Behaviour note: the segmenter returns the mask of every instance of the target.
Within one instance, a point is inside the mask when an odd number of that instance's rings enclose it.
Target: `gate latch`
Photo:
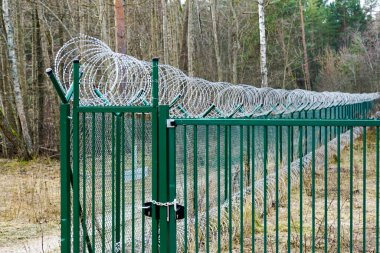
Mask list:
[[[153,205],[157,206],[166,207],[167,207],[167,222],[169,222],[170,210],[169,206],[174,206],[176,220],[184,219],[185,215],[185,207],[177,203],[176,199],[174,199],[173,202],[168,202],[162,203],[164,202],[158,202],[153,200],[149,202],[145,202],[142,208],[145,216],[152,217],[153,214],[152,209]],[[160,210],[158,207],[156,210],[156,219],[160,219]]]

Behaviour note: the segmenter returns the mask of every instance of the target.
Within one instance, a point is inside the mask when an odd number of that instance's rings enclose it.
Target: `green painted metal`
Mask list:
[[[379,155],[380,157],[379,142],[379,137],[380,139],[379,132],[379,128],[377,125],[376,130],[376,251],[377,253],[380,251],[379,244],[379,239],[380,213],[380,204],[379,206],[380,198],[380,193],[379,195],[380,187],[380,175],[379,171],[380,163]]]
[[[350,148],[349,146],[350,152],[350,185],[349,189],[350,193],[350,253],[354,252],[353,251],[353,171],[354,169],[353,164],[354,160],[353,151],[353,127],[350,127]]]
[[[112,106],[104,99],[104,106],[80,106],[80,77],[78,60],[73,63],[73,83],[67,95],[61,88],[57,90],[62,101],[60,118],[61,132],[61,252],[194,252],[234,251],[245,252],[261,249],[265,252],[272,250],[278,252],[295,250],[293,242],[297,238],[300,252],[311,250],[328,252],[333,247],[339,253],[346,246],[341,240],[342,235],[349,232],[351,253],[356,248],[354,220],[360,211],[362,238],[361,251],[379,251],[379,134],[380,121],[368,118],[372,102],[310,111],[306,110],[274,118],[269,115],[258,118],[233,119],[228,117],[243,109],[238,105],[232,114],[219,119],[206,118],[192,119],[169,119],[169,105],[158,105],[158,59],[154,59],[152,70],[152,104],[143,106]],[[362,146],[361,211],[354,210],[354,180],[354,132],[362,128]],[[367,180],[370,168],[365,157],[370,150],[366,140],[375,126],[376,172],[376,203],[374,207],[368,205],[369,198]],[[344,134],[349,135],[349,189],[343,189],[341,174],[343,175],[341,147],[341,139]],[[341,194],[349,190],[349,228],[344,226],[341,206],[343,202]],[[181,223],[176,220],[174,200],[185,207],[185,218]],[[159,202],[152,205],[152,218],[145,217],[140,207],[148,200]],[[316,187],[322,187],[323,217],[317,209]],[[374,233],[370,232],[367,215],[370,210],[376,213]],[[310,214],[304,208],[311,199],[311,231],[306,226],[305,217]],[[304,179],[311,173],[311,194],[304,194],[308,191]],[[336,155],[336,174],[329,168],[332,155]],[[336,196],[336,210],[329,209],[329,203]],[[336,175],[336,193],[330,180],[330,175]],[[210,116],[211,111],[218,112],[212,104],[203,116]],[[336,143],[336,151],[331,151],[327,146]],[[311,239],[311,245],[305,245],[307,234]],[[170,103],[173,108],[178,103],[179,97]],[[370,236],[376,237],[373,244],[368,244]],[[69,104],[71,89],[73,94],[73,104]],[[329,230],[330,224],[336,224],[336,230]],[[322,220],[321,229],[317,230],[318,220]],[[145,166],[152,168],[150,173],[146,173]],[[303,164],[309,161],[311,165],[306,168]],[[248,236],[252,245],[246,246]],[[318,168],[322,177],[316,177]],[[150,139],[150,152],[146,151]],[[273,214],[275,223],[268,217]],[[317,185],[317,179],[324,183]],[[283,220],[281,210],[285,211]],[[70,116],[72,106],[72,123]],[[295,187],[297,196],[293,194]]]
[[[291,204],[291,177],[288,175],[291,175],[291,163],[292,159],[291,154],[291,126],[287,126],[287,135],[288,137],[287,144],[288,142],[287,151],[288,156],[287,161],[287,170],[288,174],[287,181],[287,191],[288,195],[287,202],[287,226],[288,230],[287,237],[287,246],[288,252],[291,252]]]
[[[251,239],[252,248],[252,252],[255,252],[255,231],[256,233],[255,226],[255,219],[256,215],[255,208],[255,192],[256,191],[252,190],[251,197],[251,203],[252,215],[251,222],[252,230],[251,228],[252,237],[251,235],[252,241]],[[251,169],[251,188],[254,189],[255,189],[255,168],[256,170],[255,163],[255,145],[251,145],[252,152],[251,153],[252,168]],[[255,127],[253,124],[251,127],[251,143],[253,144],[255,141]]]
[[[303,178],[303,148],[302,144],[303,138],[303,131],[302,127],[298,127],[299,142],[298,145],[299,151],[298,149],[300,163],[299,164],[299,171],[300,169],[299,176],[299,199],[300,197],[299,204],[299,218],[300,226],[299,231],[300,237],[300,245],[299,249],[300,253],[302,253],[304,245],[303,244],[303,183],[304,185]]]
[[[369,119],[357,120],[340,120],[320,119],[316,120],[308,119],[237,119],[232,119],[173,119],[176,126],[177,125],[200,125],[198,126],[207,125],[235,126],[241,126],[239,125],[248,126],[252,125],[261,126],[317,126],[324,127],[335,126],[347,126],[345,127],[354,126],[373,127],[378,126],[379,122],[378,120]]]
[[[367,187],[366,182],[367,178],[366,174],[367,170],[366,162],[367,154],[367,144],[366,146],[367,138],[367,131],[366,127],[363,127],[363,136],[362,140],[363,144],[363,152],[362,157],[363,163],[362,167],[363,181],[362,185],[363,189],[362,188],[363,194],[363,201],[362,206],[363,204],[362,211],[363,209],[362,224],[363,222],[362,231],[362,235],[363,239],[362,243],[363,247],[362,248],[362,252],[366,252],[366,227],[367,223],[366,218],[367,213],[366,210],[366,185]]]
[[[50,79],[57,93],[61,100],[61,102],[65,104],[68,103],[68,99],[66,97],[65,92],[62,86],[55,76],[52,69],[50,68],[46,70],[46,72]]]
[[[79,183],[79,156],[80,152],[79,147],[79,115],[78,111],[79,103],[79,61],[75,61],[73,64],[73,80],[74,90],[73,113],[73,117],[72,115],[73,121],[73,252],[80,252],[80,215],[79,190],[80,192]]]
[[[61,104],[60,109],[60,165],[61,169],[60,173],[61,187],[61,252],[71,252],[71,202],[70,179],[72,178],[71,174],[70,157],[70,118],[69,120],[70,112],[70,104]]]
[[[341,168],[340,164],[341,160],[341,141],[340,137],[341,131],[340,127],[338,126],[336,130],[337,140],[337,252],[339,253],[341,250]]]
[[[312,173],[312,186],[311,184],[312,190],[312,216],[312,252],[315,252],[316,241],[315,238],[315,213],[316,209],[315,202],[315,176],[316,162],[315,151],[316,143],[315,126],[312,126],[312,137],[311,135],[312,141]]]
[[[263,213],[264,219],[264,252],[267,252],[267,232],[268,234],[267,227],[267,183],[268,167],[267,169],[268,163],[268,126],[264,126],[263,146],[264,152],[263,163],[264,177],[263,175],[264,181],[264,207],[264,215]]]
[[[275,131],[275,177],[276,185],[275,202],[276,222],[275,226],[276,232],[276,239],[275,246],[276,252],[279,252],[279,141],[280,143],[279,137],[279,133],[280,129],[279,126],[276,126]]]

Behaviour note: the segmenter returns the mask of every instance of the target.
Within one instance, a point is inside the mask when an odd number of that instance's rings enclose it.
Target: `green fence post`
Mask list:
[[[152,200],[158,200],[158,63],[159,59],[155,57],[152,61],[152,104],[153,108],[152,113]],[[158,245],[158,221],[157,217],[156,212],[157,211],[156,206],[152,206],[152,252],[159,252]]]
[[[71,252],[71,214],[70,191],[70,181],[71,171],[70,164],[70,121],[69,117],[70,113],[70,104],[61,104],[60,108],[60,162],[61,198],[61,252],[66,253]]]
[[[115,235],[116,245],[120,245],[120,240],[121,232],[120,234],[121,222],[121,186],[121,116],[119,115],[115,115],[116,119],[116,141],[115,146],[116,144],[115,151],[115,177],[116,181],[115,208]],[[132,195],[132,202],[133,204],[135,200]],[[134,177],[134,173],[132,170],[132,178]],[[132,235],[134,235],[134,231],[132,229]],[[132,144],[132,149],[134,149],[134,147]],[[134,212],[134,210],[132,207],[132,212]],[[132,247],[134,242],[132,240]],[[125,245],[121,245],[122,248]],[[134,136],[131,137],[134,138]],[[133,178],[132,181],[133,183]]]
[[[159,121],[158,124],[158,202],[163,203],[169,202],[168,195],[168,176],[167,172],[168,164],[168,142],[167,121],[169,114],[169,107],[166,105],[160,105],[158,108]],[[169,230],[169,226],[168,226],[170,219],[167,212],[168,211],[166,206],[159,206],[160,210],[159,230],[160,232],[160,247],[159,252],[170,252],[169,244],[170,245],[169,239],[170,237]]]
[[[175,127],[167,127],[168,135],[168,168],[168,192],[169,202],[175,201],[173,200],[176,199],[176,147],[176,136]],[[176,220],[175,205],[170,206],[170,211],[168,228],[169,252],[173,252],[173,253],[177,252],[176,247]],[[167,116],[169,116],[169,108],[166,109]]]
[[[80,223],[79,190],[79,115],[78,111],[79,103],[79,61],[74,59],[73,66],[73,78],[74,92],[73,115],[73,252],[80,252]]]

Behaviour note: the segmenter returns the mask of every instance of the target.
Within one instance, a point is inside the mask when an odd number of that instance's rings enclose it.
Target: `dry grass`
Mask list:
[[[27,242],[33,239],[37,239],[41,240],[48,235],[57,235],[59,231],[60,200],[59,189],[59,165],[58,161],[42,159],[26,162],[22,162],[14,160],[0,159],[0,187],[1,191],[0,196],[0,252],[4,252],[10,246],[20,245],[20,250],[23,248],[27,251]]]
[[[327,228],[328,242],[328,252],[336,252],[338,239],[337,234],[338,187],[340,191],[341,226],[340,224],[341,233],[340,238],[341,252],[348,252],[350,245],[350,164],[349,147],[346,147],[341,154],[340,185],[337,184],[338,177],[337,162],[337,157],[335,156],[329,161],[329,165],[327,171],[328,185],[327,190],[327,200],[328,206],[327,210],[328,224]],[[367,132],[366,181],[366,252],[374,252],[375,245],[376,213],[376,152],[375,148],[376,142],[375,131],[371,130]],[[362,138],[360,137],[354,142],[353,181],[353,246],[354,252],[362,252],[363,236],[363,149]],[[320,168],[315,175],[315,196],[316,214],[315,240],[316,252],[324,252],[324,220],[325,214],[324,209],[325,205],[324,168]],[[304,175],[303,190],[302,216],[303,240],[302,246],[305,252],[311,252],[312,238],[312,210],[311,173]],[[290,195],[291,203],[291,251],[298,251],[300,246],[300,191],[298,186],[294,186]],[[288,217],[288,213],[287,197],[280,202],[278,211],[279,219],[279,252],[286,252],[288,245],[288,227],[287,223]],[[275,252],[276,214],[276,208],[272,208],[267,216],[268,220],[268,252]],[[249,226],[243,230],[248,231],[244,236],[244,250],[249,250],[252,248],[250,218],[247,214],[245,226]],[[255,249],[260,251],[263,247],[263,220],[260,221],[261,226],[255,232]],[[238,234],[235,239],[235,250],[239,248]],[[250,209],[250,202],[248,206],[244,209]],[[248,215],[250,211],[245,211]]]

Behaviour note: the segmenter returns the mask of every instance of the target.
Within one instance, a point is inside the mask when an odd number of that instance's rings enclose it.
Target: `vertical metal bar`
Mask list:
[[[291,127],[290,132],[291,137],[290,141],[291,143],[290,147],[291,161],[293,161],[294,157],[294,127]],[[293,120],[294,116],[294,113],[291,113],[291,117]]]
[[[167,155],[168,147],[168,141],[167,120],[169,116],[169,107],[166,105],[161,105],[158,107],[159,119],[159,129],[158,133],[159,143],[158,141],[159,148],[158,152],[159,156],[159,164],[158,168],[159,182],[159,202],[164,203],[168,202],[168,178],[168,153]],[[160,205],[160,222],[159,220],[160,228],[160,252],[170,252],[170,244],[169,240],[170,236],[169,231],[169,223],[167,220],[168,215],[168,211],[166,207]]]
[[[82,237],[83,249],[87,248],[86,247],[86,242],[87,230],[86,226],[87,220],[86,196],[86,166],[86,122],[86,113],[82,113],[82,186],[82,211],[80,211],[81,217],[82,230],[82,234],[83,238]]]
[[[287,126],[287,133],[288,141],[287,139],[288,148],[287,152],[288,158],[288,169],[287,184],[288,204],[287,226],[288,232],[288,236],[287,240],[288,252],[291,252],[291,158],[292,160],[291,153],[291,127],[289,126]]]
[[[220,163],[221,157],[221,152],[220,148],[221,142],[221,132],[220,125],[217,125],[217,191],[218,211],[218,222],[217,227],[218,233],[217,237],[218,243],[218,252],[222,251],[221,250],[221,193],[220,195],[221,187],[221,161]]]
[[[106,146],[105,139],[105,114],[103,111],[102,115],[101,126],[101,148],[102,174],[102,184],[101,188],[102,196],[102,232],[101,236],[102,240],[102,253],[105,253],[105,200],[106,202],[105,195],[105,144]]]
[[[158,58],[154,58],[152,62],[152,104],[153,108],[152,113],[152,157],[151,161],[152,165],[152,200],[158,200],[158,158],[159,160],[158,153],[158,109]],[[158,222],[156,213],[157,207],[153,205],[152,212],[152,252],[159,252],[158,241]]]
[[[116,214],[115,221],[115,233],[116,244],[119,249],[120,245],[120,239],[121,231],[120,233],[121,223],[121,188],[121,160],[120,162],[121,156],[121,117],[120,115],[116,115],[116,132],[115,153],[116,157],[115,158],[115,177],[116,181],[115,196],[115,216]],[[133,238],[134,232],[132,232],[132,238]],[[133,198],[132,201],[132,205],[134,201],[134,199]],[[132,212],[132,216],[134,214],[133,210]],[[132,219],[132,224],[133,222],[133,217]],[[133,243],[133,239],[132,240],[132,245]],[[123,244],[122,247],[124,246]]]
[[[252,163],[251,172],[251,202],[252,216],[251,220],[252,234],[252,253],[256,252],[255,251],[255,218],[256,220],[255,213],[255,143],[255,126],[251,126],[251,132],[252,130],[251,137],[251,144],[252,142],[251,149],[252,147],[251,158]]]
[[[119,116],[120,118],[121,116],[121,162],[122,166],[121,171],[121,203],[122,213],[121,224],[122,232],[121,230],[122,236],[122,241],[121,245],[122,245],[121,249],[122,253],[125,253],[125,224],[125,205],[126,207],[125,200],[125,173],[126,169],[125,167],[126,163],[124,154],[126,154],[125,149],[126,144],[125,141],[125,115],[124,113]]]
[[[336,132],[337,138],[337,252],[340,253],[341,244],[340,246],[341,240],[341,215],[341,211],[340,204],[341,206],[340,195],[341,194],[340,189],[341,177],[340,172],[341,168],[340,164],[341,154],[340,133],[341,131],[340,126],[337,126]]]
[[[71,175],[70,156],[70,118],[69,120],[70,112],[70,104],[61,104],[60,107],[60,167],[61,195],[60,193],[61,199],[61,253],[71,252],[71,198],[70,179]]]
[[[132,190],[131,195],[132,193],[132,199],[131,203],[132,207],[132,238],[132,243],[131,248],[132,252],[135,252],[135,199],[136,201],[135,194],[136,189],[135,184],[135,154],[135,137],[136,133],[135,128],[135,113],[132,113],[131,116],[131,163],[132,183]]]
[[[248,187],[250,183],[250,174],[249,172],[251,168],[250,161],[251,163],[250,150],[251,141],[250,136],[251,136],[250,131],[250,126],[246,126],[246,138],[245,136],[246,142],[246,163],[248,167],[248,172],[246,173],[245,174],[247,178],[246,181],[246,187]]]
[[[95,199],[96,182],[95,161],[95,130],[96,132],[95,125],[95,118],[96,114],[92,112],[92,121],[91,126],[92,124],[91,133],[91,149],[92,169],[92,173],[91,177],[92,181],[91,191],[92,191],[91,203],[92,209],[91,213],[92,235],[92,247],[94,252],[96,251],[95,238],[95,204],[96,206]]]
[[[73,252],[80,252],[80,215],[79,208],[80,210],[79,189],[79,158],[80,160],[79,154],[80,150],[79,149],[79,115],[78,111],[79,103],[79,61],[76,59],[73,63],[73,81],[74,91],[73,114],[73,238]]]
[[[168,134],[168,153],[167,151],[168,157],[168,193],[169,201],[173,201],[176,197],[176,128],[167,128]],[[168,242],[169,251],[167,252],[175,253],[177,252],[176,243],[177,242],[176,237],[176,213],[175,206],[173,205],[169,207],[170,209],[168,229],[169,238],[168,236],[169,244]],[[169,111],[169,108],[166,109]]]
[[[363,252],[366,252],[366,140],[367,136],[366,131],[366,127],[363,127],[363,235]]]
[[[376,251],[374,252],[379,253],[380,249],[379,248],[379,224],[380,226],[379,218],[380,220],[379,213],[379,208],[380,210],[379,201],[380,197],[379,192],[380,188],[379,172],[380,163],[379,154],[379,137],[380,139],[379,132],[379,126],[377,126],[376,129]]]
[[[283,126],[279,126],[279,142],[280,140],[279,147],[279,159],[281,165],[283,161]]]
[[[209,236],[209,190],[209,183],[210,185],[209,177],[209,127],[207,124],[205,127],[205,161],[206,159],[205,163],[206,171],[205,170],[206,176],[206,185],[205,183],[206,191],[206,237],[206,252],[209,252],[210,247]]]
[[[228,212],[229,220],[228,224],[229,238],[229,252],[231,253],[232,251],[232,224],[232,127],[228,126],[227,130],[228,136],[228,151],[229,149],[228,156]]]
[[[304,252],[303,251],[303,148],[302,144],[303,136],[302,134],[303,130],[301,126],[298,127],[299,135],[299,145],[298,143],[299,149],[299,166],[300,174],[299,185],[300,191],[299,195],[300,199],[299,205],[300,209],[299,215],[300,223],[300,230],[299,228],[300,236],[300,253]]]
[[[111,221],[112,227],[112,249],[113,253],[115,251],[116,233],[115,223],[116,217],[115,213],[116,209],[116,203],[115,205],[116,200],[115,183],[116,179],[115,160],[116,159],[115,152],[115,127],[116,129],[115,122],[115,115],[110,116],[112,117],[111,124],[112,124],[111,131],[111,145],[112,143],[111,152],[111,176],[112,180],[111,185],[112,192],[111,203],[112,208],[111,215],[112,223]]]
[[[353,208],[353,158],[354,160],[353,153],[353,128],[351,125],[350,130],[350,173],[350,216],[350,253],[354,252],[353,251]]]
[[[312,252],[315,252],[315,150],[316,146],[315,143],[315,126],[312,126]]]
[[[304,135],[305,137],[303,142],[305,143],[304,145],[305,149],[304,150],[304,154],[307,154],[308,152],[308,126],[303,127],[305,128],[305,135]],[[305,115],[305,119],[308,119],[308,111],[306,111],[304,113]]]
[[[327,177],[328,169],[328,127],[324,125],[324,252],[326,252],[327,253],[328,249],[328,230],[327,232],[328,226],[328,204],[327,200],[328,194],[328,175]]]
[[[228,143],[228,126],[225,126],[224,129],[224,167],[224,200],[227,201],[228,195],[228,166],[229,162],[228,157],[229,148]]]
[[[276,219],[275,223],[276,237],[276,242],[275,244],[276,252],[279,252],[279,130],[280,130],[279,126],[276,126],[275,129],[275,182],[276,186],[275,201],[275,205]]]
[[[244,166],[244,160],[243,162],[244,156],[244,151],[243,146],[244,142],[243,135],[243,126],[240,126],[240,173],[240,220],[240,252],[243,253],[244,249],[243,241],[244,235],[244,230],[243,223],[244,225],[243,206],[243,188],[244,180],[243,176],[245,171]]]
[[[268,170],[267,172],[268,156],[268,126],[264,126],[264,134],[263,138],[264,144],[264,158],[263,162],[264,178],[264,252],[267,252],[267,178]]]
[[[184,202],[185,210],[184,229],[184,239],[185,237],[184,246],[184,252],[187,253],[188,251],[188,211],[187,213],[188,207],[187,188],[187,127],[185,124],[183,127],[183,145],[184,143],[183,150],[183,156],[184,176]]]
[[[145,151],[145,147],[146,149],[145,142],[145,127],[146,129],[145,118],[146,117],[145,113],[142,113],[141,118],[141,160],[142,176],[141,195],[142,205],[145,201]],[[143,253],[145,252],[145,225],[146,227],[145,221],[145,217],[144,213],[141,213],[141,238],[142,244],[141,249]],[[125,136],[125,133],[123,133],[123,136]],[[122,145],[125,146],[125,144]]]
[[[159,84],[159,70],[158,68],[159,58],[153,58],[152,63],[152,103],[153,107],[157,107],[158,106]]]
[[[194,156],[193,165],[193,189],[194,187],[193,196],[194,213],[195,217],[195,251],[197,252],[199,251],[199,247],[198,240],[199,240],[198,235],[198,171],[197,160],[198,162],[197,153],[198,145],[197,140],[197,136],[198,132],[197,125],[194,125],[193,128],[193,158]]]

